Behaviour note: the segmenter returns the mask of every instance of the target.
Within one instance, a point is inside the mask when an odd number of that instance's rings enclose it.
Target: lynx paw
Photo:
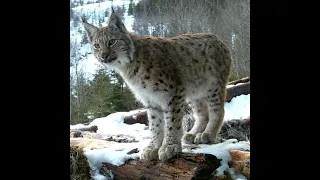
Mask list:
[[[193,134],[189,133],[185,133],[182,138],[182,141],[187,144],[193,144],[194,142],[194,140],[196,136]]]
[[[157,148],[146,147],[141,154],[141,159],[147,160],[149,161],[153,160],[157,160],[158,158],[158,153],[159,149]]]
[[[173,144],[169,145],[162,145],[159,150],[158,155],[159,155],[159,159],[163,162],[167,162],[166,161],[174,156],[180,152],[182,152],[182,149],[181,144]]]
[[[214,134],[210,133],[198,133],[195,138],[194,141],[195,144],[213,144],[220,143],[221,140],[222,142],[221,138],[216,138],[216,136]]]

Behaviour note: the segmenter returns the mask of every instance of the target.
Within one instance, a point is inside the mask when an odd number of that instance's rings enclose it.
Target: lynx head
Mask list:
[[[120,67],[128,63],[133,60],[134,46],[129,34],[121,20],[119,16],[113,11],[106,27],[99,28],[93,25],[88,23],[84,17],[82,17],[82,22],[87,35],[88,40],[91,44],[93,54],[101,63],[111,68],[115,68],[120,66]]]

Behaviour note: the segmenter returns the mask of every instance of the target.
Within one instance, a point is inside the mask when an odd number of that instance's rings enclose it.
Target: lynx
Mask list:
[[[224,105],[227,83],[232,59],[227,46],[223,43],[214,35],[202,33],[200,34],[185,34],[170,38],[155,37],[142,35],[138,35],[128,32],[121,19],[115,12],[111,13],[107,26],[100,28],[88,23],[84,15],[82,21],[84,27],[94,55],[106,68],[112,69],[119,73],[122,77],[135,96],[148,110],[149,127],[151,131],[151,140],[149,145],[145,148],[141,154],[141,159],[166,161],[182,151],[182,141],[188,144],[200,144],[217,143],[217,135],[220,131],[224,116]],[[181,120],[183,115],[183,108],[187,102],[191,103],[193,112],[197,118],[191,130],[183,135],[181,126],[182,126]]]

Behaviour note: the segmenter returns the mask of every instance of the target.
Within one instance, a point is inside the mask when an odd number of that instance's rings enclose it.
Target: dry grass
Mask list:
[[[74,146],[76,147],[70,147],[70,180],[90,180],[91,178],[90,171],[90,167],[86,157],[83,152],[82,148],[81,148]]]

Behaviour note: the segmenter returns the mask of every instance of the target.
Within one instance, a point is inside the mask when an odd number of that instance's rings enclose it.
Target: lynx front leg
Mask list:
[[[160,110],[160,106],[159,109],[152,108],[148,109],[148,114],[149,126],[151,133],[151,140],[148,146],[145,148],[144,149],[141,155],[141,159],[152,160],[157,160],[158,158],[158,151],[163,141],[164,133],[163,129],[164,125],[163,115],[161,111]]]
[[[169,102],[167,107],[164,113],[164,118],[165,122],[164,127],[164,139],[162,145],[159,150],[159,159],[164,162],[171,158],[178,153],[182,151],[181,141],[182,133],[182,121],[181,123],[183,113],[184,97],[182,96],[174,96],[172,100],[172,101]]]

